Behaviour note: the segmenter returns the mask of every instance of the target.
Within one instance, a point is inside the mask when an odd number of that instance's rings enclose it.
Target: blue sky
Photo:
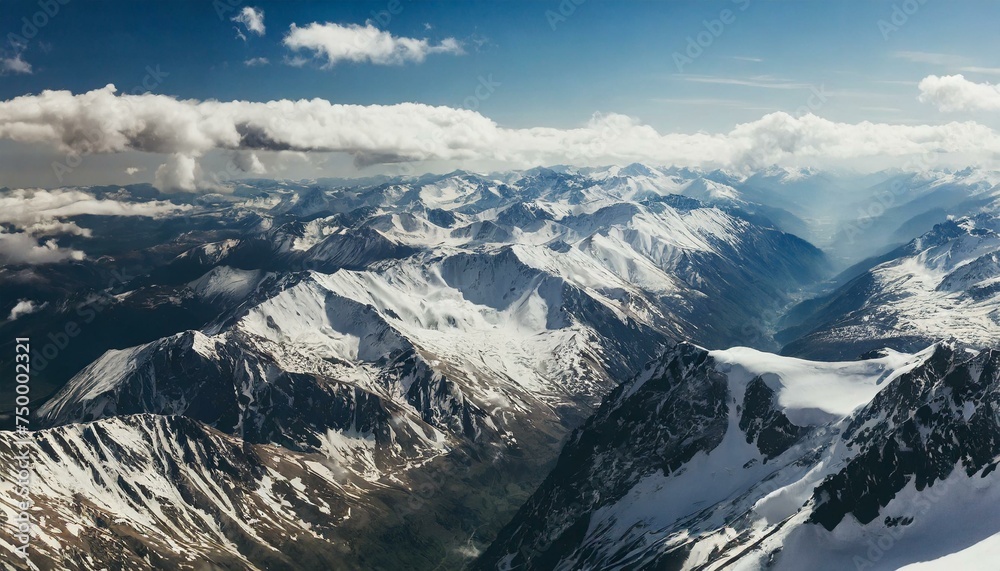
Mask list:
[[[289,58],[306,55],[282,44],[291,27],[313,23],[362,24],[389,7],[390,2],[252,2],[238,5],[220,17],[216,11],[229,0],[160,1],[67,1],[25,46],[6,48],[31,66],[31,72],[0,74],[0,101],[53,89],[82,93],[114,83],[120,92],[136,90],[151,68],[164,74],[152,91],[180,98],[259,101],[320,98],[336,103],[368,105],[413,102],[473,109],[504,127],[578,128],[596,112],[628,114],[661,132],[723,132],[774,111],[796,112],[819,91],[824,97],[814,113],[832,121],[935,124],[972,118],[991,126],[995,119],[962,112],[947,114],[918,100],[917,83],[926,76],[961,73],[973,81],[996,82],[1000,77],[995,26],[1000,19],[1000,5],[992,2],[893,1],[823,1],[704,0],[696,2],[615,2],[596,0],[474,2],[399,0],[400,11],[377,25],[394,36],[439,42],[454,37],[464,53],[429,54],[423,61],[393,65],[341,62],[329,67],[314,59],[301,66],[287,65]],[[38,0],[0,1],[0,33],[16,33],[40,11]],[[267,33],[255,35],[229,19],[246,5],[262,10]],[[699,34],[711,40],[679,70],[675,60]],[[470,98],[484,81],[493,85],[487,97]],[[246,66],[252,58],[266,58],[268,65]],[[31,152],[0,144],[6,154]],[[902,24],[887,30],[879,21]],[[711,21],[729,19],[720,27]]]
[[[53,88],[86,91],[114,82],[121,90],[140,84],[147,66],[158,66],[168,74],[158,91],[185,98],[266,100],[322,97],[335,102],[368,104],[412,101],[459,107],[483,76],[501,84],[479,109],[495,120],[513,126],[546,125],[566,127],[582,122],[595,111],[612,111],[637,116],[659,128],[716,130],[759,117],[765,110],[795,110],[809,93],[808,88],[779,89],[780,84],[811,83],[833,93],[829,112],[844,120],[924,120],[929,111],[916,103],[915,83],[927,73],[958,71],[963,65],[989,67],[1000,64],[978,54],[997,53],[995,24],[1000,18],[1000,4],[984,2],[952,3],[929,0],[886,40],[876,22],[890,19],[894,2],[747,1],[653,2],[614,2],[586,0],[552,30],[546,12],[560,13],[560,2],[427,2],[400,0],[402,11],[382,27],[396,36],[459,39],[466,47],[466,55],[430,57],[419,65],[384,66],[348,63],[329,70],[280,64],[291,52],[280,43],[290,24],[316,22],[361,23],[387,8],[387,2],[254,2],[265,12],[267,35],[238,40],[232,22],[218,18],[212,0],[95,2],[72,0],[39,33],[23,57],[36,69],[32,75],[8,75],[0,79],[0,99]],[[725,9],[732,9],[736,19],[679,74],[672,57]],[[0,30],[18,32],[21,17],[30,17],[39,10],[37,1],[4,2]],[[894,56],[901,51],[954,55],[955,65],[923,64]],[[756,87],[702,82],[688,76],[709,76],[748,80],[763,78]],[[267,57],[272,65],[249,68],[242,63],[253,57]]]

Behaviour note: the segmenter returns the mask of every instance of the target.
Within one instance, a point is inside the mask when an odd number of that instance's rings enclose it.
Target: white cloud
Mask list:
[[[310,61],[306,58],[301,56],[294,56],[290,57],[285,55],[284,59],[284,63],[292,67],[302,67]]]
[[[130,176],[134,176],[146,169],[139,167],[126,167],[125,172]]]
[[[965,79],[963,75],[939,76],[932,75],[924,78],[918,86],[920,92],[919,101],[936,105],[939,110],[947,112],[985,110],[1000,110],[1000,85],[987,83],[976,83]]]
[[[406,161],[489,161],[514,168],[555,163],[591,165],[638,161],[672,165],[739,168],[777,163],[822,165],[823,161],[880,160],[887,166],[897,164],[887,159],[932,153],[958,157],[963,162],[992,160],[1000,151],[1000,134],[976,122],[953,122],[940,125],[906,125],[863,122],[855,124],[835,122],[810,114],[797,117],[779,111],[721,133],[663,133],[630,117],[616,114],[596,115],[577,128],[505,128],[475,111],[412,103],[389,105],[342,105],[319,99],[260,102],[179,100],[165,95],[116,95],[113,85],[103,89],[75,95],[65,91],[47,91],[0,102],[0,139],[51,145],[63,152],[106,153],[137,151],[167,155],[166,163],[155,172],[159,189],[193,191],[208,187],[197,161],[208,152],[268,153],[270,158],[284,151],[307,153],[347,153],[359,166]],[[262,170],[259,156],[237,155],[248,173]]]
[[[23,230],[28,234],[35,237],[53,236],[62,235],[73,235],[87,237],[92,237],[92,230],[87,228],[83,228],[72,222],[64,222],[48,219],[50,220],[40,220],[27,225],[23,226]]]
[[[233,155],[233,164],[241,171],[259,175],[266,174],[267,170],[259,159],[256,153],[250,152],[240,152]]]
[[[13,55],[4,57],[0,57],[0,76],[8,73],[25,74],[31,74],[33,70],[31,64],[23,59],[23,53],[19,51]]]
[[[90,237],[91,231],[65,219],[82,215],[115,216],[146,216],[153,217],[172,214],[191,207],[177,205],[164,201],[136,202],[122,202],[110,199],[100,199],[83,191],[67,189],[14,189],[0,194],[0,224],[12,226],[32,237],[54,236],[62,234]]]
[[[159,167],[156,172],[154,185],[158,188],[165,191],[178,191],[193,192],[197,190],[197,183],[199,175],[199,170],[196,159],[190,155],[175,153],[169,158],[167,162]]]
[[[397,65],[409,62],[422,62],[428,55],[440,53],[453,54],[462,54],[463,50],[459,42],[453,38],[447,38],[435,45],[424,39],[397,37],[368,23],[363,26],[355,24],[342,25],[331,23],[312,23],[301,28],[292,23],[288,33],[283,40],[284,45],[293,50],[307,50],[313,52],[316,57],[324,61],[324,67],[331,67],[341,62],[368,63],[384,65]]]
[[[24,315],[34,313],[42,309],[48,305],[47,302],[40,305],[31,300],[22,299],[18,301],[8,316],[7,321],[13,321]]]
[[[265,66],[270,63],[267,57],[257,57],[245,60],[244,63],[247,67]]]
[[[91,194],[76,189],[14,189],[0,193],[0,223],[13,225],[23,230],[28,229],[33,225],[83,215],[114,216],[159,216],[190,208],[189,206],[176,205],[166,201],[132,202],[125,202],[109,199],[99,199]]]
[[[959,65],[966,60],[963,57],[951,54],[946,54],[933,52],[913,51],[897,51],[890,54],[897,59],[902,59],[910,62],[923,64],[944,66],[951,65]]]
[[[680,78],[687,82],[713,84],[728,85],[732,85],[770,89],[801,90],[815,87],[811,84],[790,81],[784,79],[767,76],[760,76],[748,78],[743,78],[697,75],[685,75],[681,74]]]
[[[84,252],[77,250],[59,247],[55,240],[51,239],[41,243],[36,238],[25,233],[9,233],[0,231],[0,262],[7,264],[44,264],[60,262],[68,260],[81,260],[85,258]]]
[[[1000,75],[1000,68],[992,67],[970,66],[966,66],[959,69],[959,71],[970,73],[977,73],[991,75]]]
[[[265,33],[264,13],[261,9],[247,6],[242,9],[236,16],[232,18],[232,21],[243,24],[248,31],[262,37]]]
[[[45,238],[60,235],[91,236],[91,231],[65,219],[81,215],[120,216],[163,216],[190,209],[188,205],[180,206],[164,201],[136,202],[123,202],[106,198],[101,199],[80,190],[64,189],[16,189],[0,192],[0,223],[8,227],[13,227],[14,231],[0,230],[0,261],[8,263],[22,263],[37,264],[83,259],[86,255],[81,251],[59,247],[54,240]]]

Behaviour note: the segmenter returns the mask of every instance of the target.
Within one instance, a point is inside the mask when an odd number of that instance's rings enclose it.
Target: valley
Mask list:
[[[610,568],[633,565],[709,569],[767,557],[792,567],[775,543],[858,521],[887,506],[897,519],[914,517],[889,501],[915,476],[926,482],[987,474],[993,390],[991,341],[997,337],[994,282],[1000,279],[991,172],[858,175],[773,167],[750,175],[633,165],[599,168],[554,167],[485,174],[466,172],[360,181],[244,181],[228,196],[160,195],[150,188],[80,189],[102,200],[139,204],[170,200],[178,212],[153,218],[145,228],[126,216],[71,219],[91,232],[60,244],[86,253],[78,262],[0,268],[5,314],[22,302],[35,309],[0,325],[46,343],[48,333],[76,323],[83,333],[58,343],[58,352],[36,376],[37,503],[51,525],[41,532],[32,569],[197,568],[198,560],[233,569]],[[947,398],[947,388],[962,386],[971,392],[938,416],[878,425],[879,434],[913,448],[912,429],[987,441],[946,451],[958,471],[920,465],[894,476],[891,490],[857,490],[883,450],[854,434],[890,413],[902,419]],[[896,180],[909,185],[857,247],[849,247],[852,201]],[[113,235],[133,231],[148,247],[128,252]],[[6,483],[0,486],[1,512],[11,518],[16,504]],[[907,382],[915,386],[901,405],[888,389]],[[942,199],[960,192],[969,198],[941,215]],[[823,499],[859,495],[851,504]],[[15,450],[0,440],[0,459]]]

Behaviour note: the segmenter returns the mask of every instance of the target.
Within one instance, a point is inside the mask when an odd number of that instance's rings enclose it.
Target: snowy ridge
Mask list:
[[[321,456],[294,453],[273,446],[252,446],[186,418],[142,415],[120,417],[31,433],[37,452],[33,457],[32,497],[39,522],[28,569],[86,569],[113,566],[130,569],[195,568],[209,560],[218,565],[249,569],[291,569],[306,566],[336,565],[338,559],[334,545],[338,521],[350,518],[351,500],[365,485],[328,464]],[[0,512],[9,522],[18,511],[12,499],[12,481],[0,482]],[[0,460],[13,463],[18,450],[10,433],[0,434]],[[0,550],[8,562],[14,561],[12,540],[5,534],[0,535]]]
[[[866,562],[868,569],[896,569],[912,563],[919,569],[948,569],[947,563],[990,551],[1000,533],[1000,521],[980,505],[996,495],[995,468],[999,460],[1000,429],[995,420],[1000,392],[1000,353],[988,350],[975,355],[942,344],[913,355],[895,353],[859,362],[823,363],[773,356],[745,349],[709,352],[683,344],[613,394],[568,444],[553,472],[477,564],[483,569],[613,569],[636,568],[717,569],[845,569]],[[983,517],[942,538],[939,517],[967,510]],[[988,558],[971,565],[969,569],[989,569]]]
[[[818,357],[848,357],[885,346],[903,350],[911,350],[939,339],[953,339],[968,345],[980,348],[992,345],[1000,335],[1000,270],[996,259],[1000,246],[1000,219],[993,215],[982,215],[945,222],[897,251],[892,259],[877,265],[818,302],[812,309],[793,319],[806,325],[791,328],[799,338],[782,351],[794,355]]]
[[[128,414],[147,413],[166,415],[184,415],[253,443],[275,443],[290,449],[313,452],[327,451],[330,458],[365,479],[376,480],[387,474],[406,469],[448,451],[446,435],[423,422],[409,407],[397,405],[385,392],[368,391],[357,384],[279,368],[269,353],[277,347],[233,331],[210,337],[198,332],[189,332],[129,350],[109,352],[71,381],[68,387],[39,410],[41,421],[48,425],[60,425]],[[356,437],[343,442],[356,444],[356,448],[329,447],[331,430]]]

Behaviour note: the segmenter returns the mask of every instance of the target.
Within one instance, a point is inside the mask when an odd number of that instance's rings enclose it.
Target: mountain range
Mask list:
[[[130,205],[118,215],[33,213],[59,228],[47,248],[81,253],[52,263],[5,263],[0,272],[3,339],[32,338],[32,429],[37,530],[29,563],[13,557],[14,539],[0,533],[0,550],[15,569],[741,569],[946,568],[993,553],[1000,522],[984,508],[999,493],[992,473],[1000,456],[996,351],[1000,174],[976,170],[853,174],[773,167],[749,174],[633,165],[598,168],[555,167],[487,174],[466,172],[357,180],[239,180],[228,194],[167,195],[145,186],[76,188],[102,205]],[[0,512],[9,526],[17,511],[13,485],[0,482]],[[13,433],[1,432],[0,457],[8,463],[17,454]],[[941,538],[939,521],[975,514]],[[43,236],[13,217],[4,232]],[[14,369],[13,346],[7,342],[1,366]]]

